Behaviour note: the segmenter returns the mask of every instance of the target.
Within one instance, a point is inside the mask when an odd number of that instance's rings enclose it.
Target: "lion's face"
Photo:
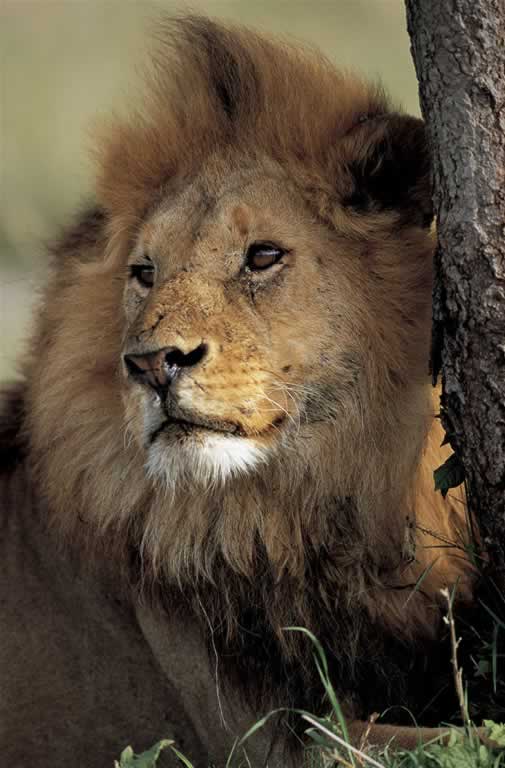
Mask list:
[[[360,292],[348,289],[350,281],[359,286],[360,265],[352,248],[343,248],[324,226],[317,223],[281,170],[269,167],[224,174],[212,167],[177,193],[168,196],[144,222],[129,256],[124,305],[127,326],[122,350],[123,394],[127,422],[145,454],[149,474],[164,477],[170,485],[183,476],[209,483],[246,471],[265,461],[294,439],[302,440],[304,427],[334,415],[357,373],[362,350],[359,315]]]

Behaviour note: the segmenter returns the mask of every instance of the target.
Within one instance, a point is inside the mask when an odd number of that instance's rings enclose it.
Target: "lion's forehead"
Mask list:
[[[256,239],[284,239],[300,237],[309,225],[310,217],[305,210],[301,199],[285,176],[251,170],[238,173],[231,171],[228,176],[221,168],[219,173],[204,173],[181,189],[166,194],[153,213],[141,226],[136,246],[136,252],[145,251],[160,259],[167,258],[184,263],[188,258],[200,255],[208,259],[211,266],[231,252],[242,250],[247,242]]]

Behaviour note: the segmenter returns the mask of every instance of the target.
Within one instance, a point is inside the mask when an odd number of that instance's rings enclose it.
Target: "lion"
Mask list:
[[[195,766],[224,765],[235,740],[271,707],[299,707],[323,715],[327,706],[307,635],[292,628],[308,628],[325,647],[331,679],[346,714],[357,722],[393,704],[425,705],[442,612],[440,589],[458,584],[461,599],[470,598],[472,581],[463,495],[443,497],[433,489],[433,471],[447,456],[428,372],[434,239],[429,154],[423,122],[394,108],[381,88],[335,68],[317,52],[203,18],[189,17],[159,23],[157,51],[136,112],[108,120],[96,134],[96,197],[52,248],[53,266],[18,382],[4,394],[0,434],[2,517],[1,752],[9,766],[109,766],[129,742],[139,751],[162,737],[172,738]],[[245,744],[252,765],[301,765],[300,738],[282,724],[283,713]]]

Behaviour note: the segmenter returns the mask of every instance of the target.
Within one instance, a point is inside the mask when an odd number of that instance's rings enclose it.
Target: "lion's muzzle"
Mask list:
[[[149,393],[154,393],[158,396],[165,418],[161,424],[154,429],[149,438],[150,445],[162,432],[181,431],[187,434],[196,429],[240,435],[242,431],[239,425],[223,418],[214,418],[206,413],[197,411],[191,406],[182,407],[175,382],[194,369],[208,357],[208,345],[202,342],[188,351],[175,346],[165,347],[152,351],[125,354],[123,358],[128,378],[132,384],[139,384]]]

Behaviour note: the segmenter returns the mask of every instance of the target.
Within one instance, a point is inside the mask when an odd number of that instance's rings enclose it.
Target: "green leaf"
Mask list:
[[[505,723],[496,723],[491,720],[484,720],[484,725],[488,730],[488,737],[493,741],[500,747],[505,747]]]
[[[418,592],[424,580],[438,561],[439,558],[437,557],[424,569],[406,600],[403,607],[406,607],[412,598],[415,593]]]
[[[315,635],[304,627],[291,626],[289,627],[284,627],[284,631],[289,631],[300,632],[308,636],[315,648],[314,657],[315,665],[326,692],[333,711],[340,727],[345,741],[349,742],[349,736],[347,728],[346,720],[335,692],[330,680],[327,659],[324,649]],[[354,757],[351,752],[350,757],[350,761],[353,766],[355,765]]]
[[[172,746],[171,748],[174,753],[182,764],[187,768],[194,768],[191,762],[181,753],[174,747]]]
[[[148,750],[138,755],[134,753],[131,746],[126,747],[121,754],[119,762],[115,761],[115,768],[155,768],[158,759],[162,750],[174,744],[174,742],[165,739],[158,742]]]
[[[479,659],[476,668],[475,676],[478,677],[487,678],[491,670],[491,665],[489,661],[485,659]]]
[[[434,471],[435,490],[440,490],[444,499],[450,489],[458,486],[465,481],[465,472],[464,467],[459,457],[454,452],[445,462],[445,463]]]
[[[242,746],[254,733],[264,727],[264,726],[270,719],[270,718],[279,713],[288,711],[288,708],[282,707],[270,711],[263,717],[254,723],[240,739],[238,742],[238,746]]]

